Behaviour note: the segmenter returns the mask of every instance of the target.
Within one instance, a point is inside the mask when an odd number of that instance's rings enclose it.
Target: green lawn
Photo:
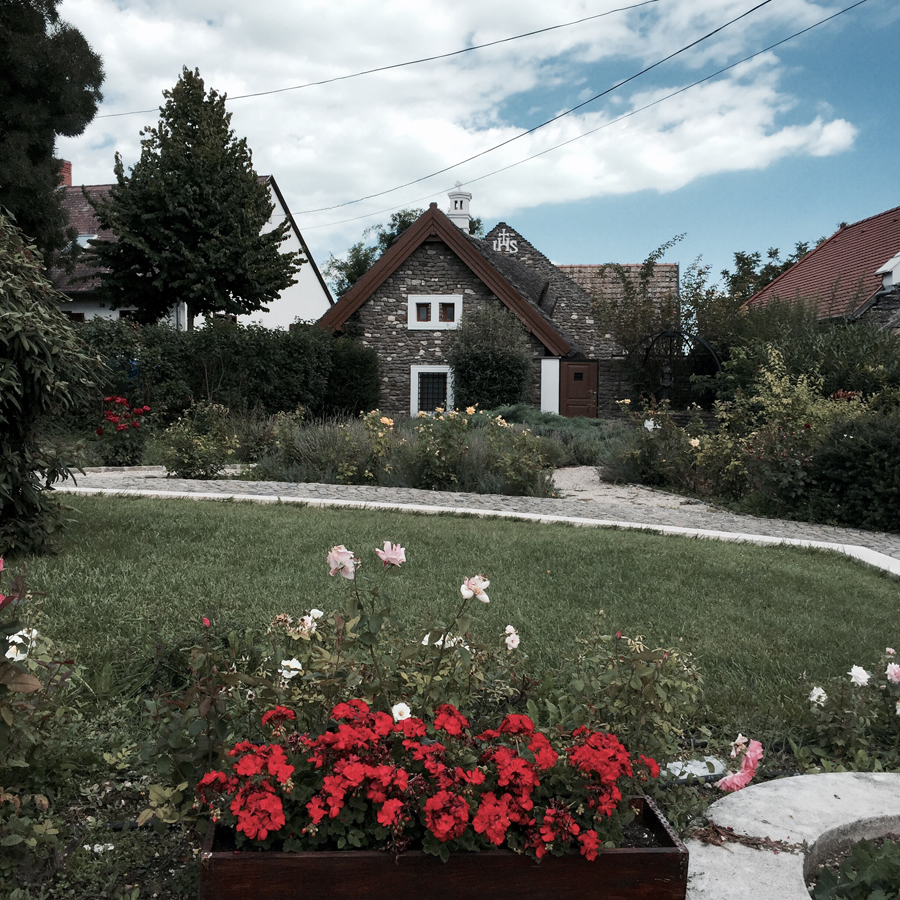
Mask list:
[[[813,682],[872,659],[900,639],[897,579],[836,554],[790,548],[764,548],[619,531],[451,516],[425,516],[377,511],[318,510],[289,505],[83,497],[70,500],[78,515],[65,550],[57,557],[9,561],[27,563],[30,587],[45,592],[43,628],[52,638],[73,649],[91,674],[110,662],[119,679],[151,659],[157,645],[181,644],[197,635],[201,616],[210,616],[219,630],[244,625],[263,628],[277,612],[301,613],[314,606],[327,609],[340,603],[338,579],[328,579],[324,554],[339,542],[356,551],[373,570],[378,566],[372,549],[388,539],[406,546],[408,561],[390,587],[394,609],[406,624],[450,612],[463,577],[482,572],[491,579],[490,604],[477,610],[476,632],[483,637],[514,623],[522,636],[523,666],[537,675],[574,650],[576,637],[591,632],[598,611],[605,611],[605,630],[644,635],[651,645],[676,646],[696,654],[705,680],[705,721],[722,729],[779,733],[790,723],[792,702],[803,699]]]
[[[697,725],[708,727],[709,749],[723,757],[738,730],[764,742],[769,766],[792,765],[783,739],[797,732],[797,712],[812,682],[876,660],[888,642],[898,645],[898,579],[832,553],[723,544],[636,533],[474,518],[271,506],[247,503],[80,497],[70,501],[78,512],[62,552],[54,558],[7,558],[8,575],[26,565],[31,589],[45,593],[38,628],[74,654],[85,668],[87,684],[75,693],[68,716],[43,722],[43,743],[31,769],[0,768],[6,787],[25,797],[42,792],[59,831],[58,844],[37,846],[36,862],[0,862],[0,894],[19,900],[136,900],[155,896],[186,900],[197,895],[199,839],[191,824],[135,829],[129,826],[147,806],[150,785],[161,779],[141,756],[141,747],[156,734],[136,689],[158,659],[175,659],[168,651],[202,640],[202,616],[209,616],[216,634],[245,625],[261,631],[276,613],[333,608],[342,602],[343,583],[328,576],[324,557],[331,546],[343,542],[377,570],[373,549],[389,539],[407,547],[408,562],[389,586],[395,610],[409,627],[420,619],[445,618],[458,603],[462,578],[482,572],[491,579],[489,606],[476,605],[476,634],[497,639],[508,623],[521,632],[522,666],[536,676],[577,650],[576,637],[592,634],[599,611],[605,610],[605,629],[694,652],[705,679],[705,701]],[[689,805],[704,793],[694,789],[694,800],[672,798],[666,812],[687,822]]]

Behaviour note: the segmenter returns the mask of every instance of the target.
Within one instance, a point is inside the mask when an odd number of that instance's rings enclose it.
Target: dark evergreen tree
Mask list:
[[[302,261],[298,253],[279,251],[290,226],[287,220],[268,232],[264,230],[273,210],[269,192],[256,175],[246,139],[237,139],[230,127],[231,114],[225,110],[226,96],[212,89],[207,93],[199,71],[185,68],[176,86],[165,93],[158,126],[142,130],[142,155],[127,176],[120,156],[116,154],[115,181],[108,198],[92,201],[101,227],[112,230],[117,239],[93,241],[89,257],[103,271],[102,287],[113,307],[136,306],[138,321],[156,322],[177,303],[186,303],[190,322],[196,315],[220,313],[235,315],[263,311],[292,283]]]
[[[17,224],[46,255],[60,249],[65,242],[66,217],[57,190],[62,162],[54,156],[57,135],[78,136],[96,114],[103,77],[102,61],[77,29],[60,20],[56,8],[60,0],[1,0],[0,5],[0,206],[13,214]]]

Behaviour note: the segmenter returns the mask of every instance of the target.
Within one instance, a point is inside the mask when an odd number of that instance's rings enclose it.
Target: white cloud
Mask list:
[[[440,61],[316,87],[230,102],[234,132],[247,137],[257,171],[274,175],[312,244],[340,251],[379,217],[318,230],[314,227],[402,205],[446,204],[445,189],[565,141],[645,104],[823,17],[834,8],[823,0],[778,0],[698,48],[612,95],[605,106],[592,105],[455,171],[372,200],[319,214],[298,214],[378,192],[448,166],[518,134],[522,127],[578,103],[753,6],[748,0],[667,0],[651,6]],[[552,8],[535,0],[502,0],[489,4],[468,0],[425,8],[416,0],[294,2],[218,0],[201,4],[167,0],[63,0],[59,13],[78,27],[104,59],[107,76],[101,114],[157,107],[184,65],[198,67],[207,85],[232,96],[280,88],[452,50],[582,17],[596,11],[579,0],[561,0]],[[852,147],[855,127],[816,105],[823,97],[808,97],[804,105],[779,86],[783,65],[771,54],[561,149],[474,185],[473,211],[489,221],[535,205],[645,190],[671,191],[715,172],[762,169],[789,155],[827,156]],[[156,122],[156,114],[96,119],[81,138],[60,141],[59,153],[73,161],[76,182],[97,183],[111,181],[114,150],[121,152],[127,168],[140,156],[140,128]],[[609,10],[621,3],[605,0]]]

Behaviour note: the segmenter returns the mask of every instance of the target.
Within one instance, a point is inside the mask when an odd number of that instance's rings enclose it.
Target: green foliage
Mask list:
[[[766,365],[747,393],[738,390],[733,399],[716,401],[713,422],[696,414],[687,425],[678,424],[667,406],[644,406],[629,415],[632,428],[630,440],[619,448],[618,468],[626,477],[691,493],[742,501],[751,508],[774,514],[886,530],[898,530],[897,512],[900,488],[894,463],[900,431],[900,415],[888,393],[874,406],[858,392],[840,391],[824,397],[822,377],[790,374],[779,351],[769,345]],[[623,409],[630,409],[629,401],[622,402]]]
[[[814,305],[798,301],[792,303],[776,302],[761,308],[752,308],[734,319],[722,342],[728,357],[722,373],[704,383],[715,391],[719,399],[733,399],[740,390],[748,391],[767,364],[769,354],[773,349],[779,353],[790,376],[795,377],[814,372],[821,378],[821,391],[826,397],[838,391],[860,391],[867,395],[900,386],[900,335],[865,321],[820,322]]]
[[[105,320],[98,317],[79,327],[79,333],[104,361],[103,391],[128,397],[137,404],[151,406],[158,420],[171,421],[189,407],[192,399],[221,404],[239,413],[259,408],[269,414],[303,408],[319,410],[327,400],[329,385],[342,386],[338,374],[332,379],[333,354],[345,352],[359,364],[360,371],[348,373],[347,382],[361,391],[370,378],[363,365],[367,357],[342,346],[337,352],[332,337],[314,325],[296,325],[291,331],[268,329],[258,325],[243,326],[219,319],[209,320],[203,328],[188,332],[161,325],[142,326],[126,320]],[[95,403],[80,410],[73,426],[93,431],[97,411]]]
[[[575,657],[566,660],[542,680],[536,699],[528,699],[527,710],[534,719],[550,728],[562,727],[567,730],[581,725],[613,731],[627,745],[662,760],[675,759],[682,750],[685,732],[695,724],[701,698],[703,680],[691,655],[672,647],[650,649],[639,635],[633,638],[597,632],[594,636],[578,639],[581,650]]]
[[[59,0],[5,0],[0,6],[0,66],[3,72],[0,93],[0,212],[5,208],[45,255],[62,248],[67,223],[58,190],[61,161],[54,157],[56,136],[78,137],[93,118],[102,97],[103,68],[100,57],[93,52],[81,32],[58,17]]]
[[[838,874],[824,867],[818,871],[815,887],[810,891],[814,900],[900,900],[900,844],[894,838],[878,842],[864,839],[855,845],[846,859],[842,862]]]
[[[431,489],[546,496],[552,492],[551,471],[563,457],[553,440],[534,436],[525,429],[512,427],[501,418],[470,409],[464,412],[439,410],[434,414],[424,414],[395,428],[394,421],[376,410],[361,415],[358,420],[346,422],[304,423],[290,416],[276,420],[274,447],[263,455],[248,477],[258,480],[386,485]]]
[[[331,366],[329,378],[318,411],[327,416],[352,416],[377,408],[380,402],[380,381],[378,352],[370,347],[366,347],[346,335],[333,339],[331,347]]]
[[[750,253],[739,251],[734,253],[734,272],[725,269],[720,273],[725,282],[726,293],[730,296],[744,302],[764,288],[768,284],[814,249],[806,242],[797,241],[792,253],[782,260],[778,248],[769,248],[766,254],[766,262],[762,263],[762,255],[759,251]],[[820,238],[815,245],[821,244],[826,238]]]
[[[132,408],[127,398],[111,395],[104,399],[104,417],[96,432],[100,458],[105,466],[136,466],[141,464],[143,458],[146,430],[143,426],[145,414],[149,412],[149,407],[136,407]]]
[[[164,432],[160,441],[160,455],[168,475],[181,478],[202,479],[214,479],[221,473],[237,449],[237,441],[231,431],[227,408],[216,404],[197,402]]]
[[[89,398],[96,366],[69,322],[58,309],[58,294],[42,274],[41,256],[23,241],[20,232],[0,214],[0,553],[16,550],[42,552],[50,549],[61,521],[59,505],[49,497],[51,485],[68,476],[71,461],[39,443],[40,424]]]
[[[676,245],[685,235],[678,235],[660,246],[650,253],[642,265],[636,281],[620,264],[608,263],[601,267],[601,276],[609,272],[615,275],[621,286],[621,291],[601,294],[595,299],[594,306],[597,317],[604,323],[619,345],[629,351],[645,338],[677,324],[679,317],[677,296],[661,297],[653,292],[651,283],[657,264],[667,251]]]
[[[37,627],[41,622],[40,614],[33,609],[34,598],[26,589],[23,575],[15,579],[11,592],[0,597],[0,752],[0,890],[16,881],[20,872],[49,867],[57,849],[60,821],[50,813],[50,800],[40,789],[52,793],[47,786],[35,791],[33,786],[48,775],[42,758],[52,745],[52,727],[63,721],[69,713],[68,698],[73,677],[80,675],[72,663],[61,659],[52,642]],[[18,614],[29,604],[33,604],[28,626]],[[0,558],[0,574],[4,563]]]
[[[894,410],[886,413],[870,411],[840,420],[832,425],[811,457],[809,467],[808,507],[810,515],[816,520],[896,533],[900,531],[900,473],[896,464],[900,451],[900,411]]]
[[[102,288],[114,307],[137,306],[136,317],[146,323],[156,322],[176,304],[186,303],[190,322],[197,315],[219,312],[234,315],[263,311],[293,282],[303,260],[296,252],[279,252],[290,226],[286,220],[270,231],[265,229],[274,208],[267,187],[258,180],[245,139],[237,139],[230,127],[231,114],[225,108],[226,97],[212,89],[207,93],[199,71],[184,68],[176,86],[165,93],[158,126],[143,130],[141,158],[126,177],[121,156],[117,153],[114,167],[116,180],[107,198],[90,199],[102,228],[113,230],[117,240],[93,240],[89,253],[90,263],[101,270]]]
[[[447,333],[447,359],[452,369],[455,400],[459,407],[480,406],[486,409],[516,403],[524,399],[533,376],[534,362],[525,329],[513,314],[498,305],[486,304],[467,311],[455,329]]]

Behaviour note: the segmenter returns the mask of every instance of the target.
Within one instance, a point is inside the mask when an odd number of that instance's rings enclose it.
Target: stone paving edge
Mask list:
[[[267,503],[288,503],[320,508],[334,507],[339,508],[376,509],[427,514],[442,514],[505,518],[547,524],[568,524],[581,527],[613,528],[644,531],[727,542],[746,543],[763,546],[790,546],[821,549],[845,555],[900,577],[900,560],[862,546],[801,539],[718,531],[670,525],[638,523],[623,521],[474,508],[394,503],[379,501],[345,500],[305,497],[133,489],[58,487],[57,492],[84,495],[140,496],[161,499],[225,500]]]

